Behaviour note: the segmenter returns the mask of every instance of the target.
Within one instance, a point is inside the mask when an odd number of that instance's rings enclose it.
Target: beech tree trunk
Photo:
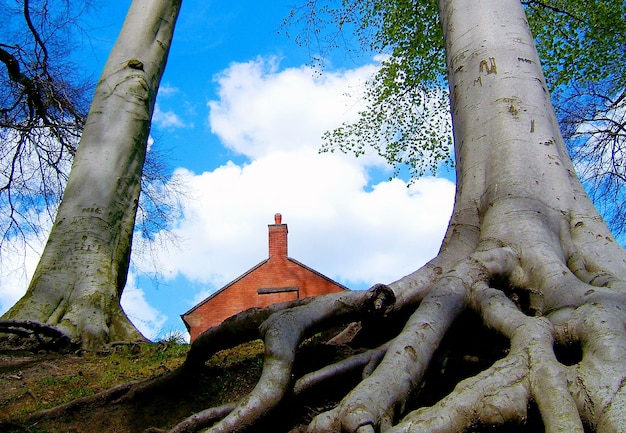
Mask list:
[[[98,84],[66,188],[47,243],[26,294],[3,317],[7,319],[36,321],[56,327],[85,348],[94,348],[111,341],[132,341],[144,338],[128,319],[120,307],[120,298],[126,282],[142,172],[155,99],[166,63],[181,0],[133,0],[119,37],[110,55]]]
[[[310,424],[308,432],[458,433],[475,427],[525,423],[530,405],[538,408],[546,432],[584,433],[584,426],[597,433],[626,432],[626,252],[618,245],[581,186],[560,134],[532,36],[520,0],[439,0],[439,11],[445,37],[455,143],[457,186],[454,210],[440,253],[427,265],[387,287],[376,286],[368,292],[330,295],[252,320],[249,312],[202,334],[193,344],[187,365],[195,365],[225,344],[226,338],[249,333],[266,341],[266,361],[258,385],[235,406],[210,409],[183,422],[172,431],[187,431],[188,425],[208,426],[225,413],[229,414],[205,431],[213,433],[235,432],[253,425],[287,398],[353,369],[361,369],[363,378],[333,409],[318,414]],[[432,406],[407,411],[411,396],[419,392],[426,372],[449,329],[466,312],[474,312],[485,328],[495,330],[510,341],[506,355],[478,374],[460,381],[451,393]],[[298,378],[292,378],[296,348],[305,337],[325,325],[378,314],[383,316],[414,309],[399,335],[391,335],[386,343]],[[567,365],[556,358],[554,345],[580,351],[581,356]]]
[[[524,422],[529,401],[537,403],[547,432],[583,432],[583,421],[597,432],[626,432],[626,334],[625,329],[626,257],[586,195],[578,179],[561,137],[530,30],[519,0],[439,0],[440,16],[445,35],[457,168],[457,189],[453,215],[439,256],[422,270],[392,285],[398,298],[409,298],[427,288],[427,294],[374,373],[358,385],[336,409],[317,418],[312,431],[369,431],[366,426],[390,432],[459,432],[477,424],[495,425],[510,421]],[[481,374],[460,383],[454,392],[434,406],[412,412],[393,428],[388,428],[411,390],[418,384],[445,332],[463,310],[475,310],[487,326],[510,338],[510,354]],[[570,369],[557,361],[553,348],[555,341],[567,346],[582,345],[583,359]],[[419,279],[424,273],[437,281],[430,288]]]

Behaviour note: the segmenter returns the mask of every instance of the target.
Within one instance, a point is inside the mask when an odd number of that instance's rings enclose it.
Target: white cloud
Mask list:
[[[158,127],[168,129],[180,128],[184,128],[188,127],[187,123],[177,114],[175,112],[168,110],[163,110],[160,105],[161,104],[156,103],[154,108],[153,117],[153,123]]]
[[[149,339],[153,339],[159,335],[162,331],[162,327],[167,320],[166,316],[152,306],[146,299],[144,291],[137,287],[134,274],[131,272],[128,277],[128,280],[121,298],[121,305],[126,314],[132,322],[143,335]]]
[[[173,230],[182,240],[181,249],[162,252],[159,258],[159,271],[166,279],[180,276],[204,284],[203,295],[222,286],[267,257],[267,224],[272,224],[275,211],[283,213],[283,222],[289,225],[289,255],[324,274],[348,285],[362,288],[377,282],[389,282],[415,270],[437,253],[451,213],[454,195],[454,184],[445,179],[423,178],[409,186],[400,179],[372,183],[368,169],[375,165],[382,167],[383,161],[374,157],[367,160],[343,154],[318,154],[322,132],[356,116],[359,90],[376,66],[325,74],[318,79],[311,69],[305,67],[280,70],[275,62],[258,59],[247,63],[233,64],[217,78],[219,100],[210,102],[210,126],[225,145],[250,159],[250,163],[239,165],[230,162],[212,171],[196,174],[180,168],[179,172],[186,180],[190,199],[184,203],[184,217]],[[190,302],[199,298],[189,295]]]
[[[152,121],[155,127],[168,130],[183,128],[193,128],[193,123],[185,120],[184,115],[190,116],[189,109],[186,95],[182,94],[180,90],[169,83],[164,83],[159,87],[157,99],[154,109]],[[181,107],[187,107],[183,110],[185,114],[181,114],[169,108],[163,108],[171,105],[172,98],[176,98],[175,102],[175,106],[177,110]]]
[[[169,83],[162,83],[159,87],[158,92],[158,96],[161,97],[170,97],[179,94],[180,90],[176,87],[173,86]]]
[[[317,151],[320,146],[320,138],[323,132],[338,126],[345,120],[355,119],[359,111],[364,108],[363,100],[359,97],[366,82],[376,70],[379,65],[373,64],[354,69],[319,74],[308,66],[279,70],[277,61],[273,58],[267,59],[260,58],[246,63],[235,63],[216,77],[219,100],[210,102],[210,124],[213,132],[220,137],[224,145],[239,153],[254,159],[278,151],[290,151],[307,147]],[[375,163],[383,164],[379,158]]]
[[[184,204],[185,217],[174,230],[182,241],[182,247],[163,253],[159,259],[160,272],[171,279],[180,273],[187,278],[218,288],[267,257],[267,224],[272,224],[275,211],[283,214],[283,221],[289,225],[289,255],[332,278],[359,285],[390,281],[414,270],[437,253],[452,209],[454,185],[445,179],[423,178],[408,187],[402,179],[379,183],[367,192],[364,173],[344,159],[304,152],[292,154],[279,153],[261,158],[243,167],[231,163],[216,170],[198,175],[186,173],[192,199]]]

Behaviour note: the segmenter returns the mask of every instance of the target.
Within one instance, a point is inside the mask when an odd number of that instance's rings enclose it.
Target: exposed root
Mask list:
[[[309,432],[460,432],[483,425],[524,424],[530,404],[538,407],[546,432],[584,432],[583,423],[599,431],[619,431],[625,427],[621,417],[626,400],[624,356],[626,352],[625,320],[622,299],[624,292],[614,288],[593,286],[579,278],[555,256],[555,250],[537,248],[537,256],[523,256],[516,250],[496,242],[484,242],[470,256],[445,272],[430,289],[399,334],[378,347],[369,349],[296,378],[291,377],[296,348],[310,330],[329,325],[330,317],[340,322],[358,317],[359,302],[352,304],[346,313],[329,315],[328,299],[274,313],[260,327],[260,335],[267,345],[264,372],[255,390],[221,421],[206,431],[211,432],[239,431],[254,424],[287,398],[299,395],[350,371],[362,371],[362,380],[333,408],[316,416],[309,426]],[[412,396],[418,392],[426,372],[450,327],[462,312],[472,309],[483,321],[484,326],[498,331],[511,342],[508,355],[477,375],[461,381],[451,393],[432,406],[406,413]],[[555,356],[554,344],[571,344],[577,342],[583,347],[583,360],[571,366],[563,365]],[[572,290],[564,296],[552,296],[565,285]],[[535,269],[540,274],[529,277],[528,269]],[[615,279],[605,279],[615,286],[621,284]],[[397,312],[403,307],[396,303],[393,308]],[[589,309],[595,309],[596,319]]]
[[[295,382],[293,389],[294,395],[298,395],[312,389],[322,383],[357,369],[362,369],[362,378],[368,377],[378,365],[387,351],[390,343],[386,343],[377,348],[366,351],[357,355],[352,356],[341,361],[327,366],[318,370],[304,375]]]
[[[575,399],[579,411],[589,425],[599,432],[616,432],[624,430],[624,415],[626,408],[626,364],[626,314],[623,305],[608,303],[593,303],[584,305],[574,310],[569,310],[553,317],[557,328],[556,338],[565,343],[577,342],[582,346],[584,355],[580,362],[568,368],[569,390]]]
[[[100,393],[89,397],[80,398],[59,406],[32,414],[26,419],[33,423],[43,419],[54,419],[69,413],[75,412],[81,408],[86,407],[95,403],[101,405],[110,404],[130,395],[137,386],[141,384],[140,382],[131,382],[118,385]]]
[[[504,333],[511,341],[511,356],[520,356],[525,358],[525,368],[524,375],[527,379],[529,397],[533,398],[539,407],[547,432],[558,432],[567,431],[583,433],[582,423],[572,397],[567,390],[567,380],[564,367],[557,361],[553,351],[553,326],[550,321],[542,317],[529,317],[520,312],[514,304],[502,292],[483,285],[475,290],[475,298],[487,324]],[[502,422],[510,421],[510,418],[503,417]]]
[[[433,406],[419,409],[410,413],[399,423],[386,433],[402,433],[416,431],[427,431],[431,433],[452,433],[461,432],[471,426],[486,425],[498,425],[508,421],[521,423],[525,420],[529,396],[528,381],[526,376],[527,368],[525,357],[518,355],[509,355],[504,359],[496,362],[493,366],[477,375],[459,383],[452,393]]]
[[[269,317],[261,326],[260,330],[265,342],[265,360],[262,374],[257,385],[247,397],[226,417],[207,431],[213,433],[233,431],[248,427],[280,403],[287,392],[292,380],[292,371],[297,347],[307,335],[322,326],[331,326],[338,323],[346,323],[362,317],[364,312],[377,316],[383,316],[394,307],[395,297],[385,285],[377,285],[365,293],[352,292],[337,294],[330,303],[327,298],[316,298],[304,305],[282,310]]]
[[[224,405],[204,410],[189,417],[169,431],[169,433],[182,433],[195,432],[202,428],[207,426],[216,420],[224,417],[232,412],[236,408],[237,404],[235,403],[230,403]]]
[[[312,423],[310,431],[355,431],[364,425],[378,426],[382,423],[390,423],[393,416],[393,408],[402,405],[405,399],[416,386],[428,367],[431,358],[449,326],[463,308],[464,289],[453,279],[442,285],[440,290],[432,292],[424,300],[416,312],[411,318],[401,333],[391,344],[380,364],[373,373],[362,381],[341,403],[338,411],[321,415]]]
[[[56,327],[34,321],[26,320],[14,320],[9,319],[5,320],[0,320],[0,333],[13,334],[23,339],[36,339],[40,349],[56,351],[62,352],[70,350],[74,346],[71,337]]]
[[[256,386],[244,399],[198,412],[175,426],[170,433],[203,431],[224,433],[264,428],[285,410],[315,397],[317,388],[340,380],[345,394],[315,416],[308,426],[308,432],[392,433],[481,431],[482,426],[520,426],[537,415],[528,408],[538,409],[545,432],[581,433],[585,431],[620,432],[626,428],[623,414],[626,408],[626,314],[620,280],[613,279],[603,288],[581,280],[551,250],[537,248],[538,256],[530,256],[496,241],[483,241],[470,256],[442,269],[433,283],[431,267],[422,281],[430,288],[423,297],[406,297],[403,281],[389,286],[377,285],[366,292],[348,292],[245,311],[202,334],[191,347],[186,361],[180,368],[156,380],[128,385],[39,415],[43,417],[73,412],[80,405],[120,403],[182,379],[191,381],[208,358],[220,350],[259,338],[265,342],[264,368]],[[457,379],[448,394],[419,400],[432,381],[447,374],[445,344],[448,331],[467,313],[480,320],[484,328],[496,331],[509,342],[509,349],[493,358],[474,374]],[[350,324],[349,331],[334,339],[338,344],[354,346],[347,356],[304,369],[296,355],[305,339],[321,331]],[[563,361],[554,346],[579,348],[581,355]],[[486,338],[465,331],[464,339]],[[549,292],[568,289],[561,298]],[[440,376],[432,375],[432,368],[441,368]],[[428,401],[431,406],[420,406],[419,401]],[[540,274],[531,276],[529,268]]]

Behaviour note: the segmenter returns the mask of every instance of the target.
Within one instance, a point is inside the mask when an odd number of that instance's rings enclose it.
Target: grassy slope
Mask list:
[[[61,355],[48,353],[35,354],[18,350],[0,350],[0,424],[0,431],[45,432],[61,431],[67,428],[50,424],[33,426],[22,421],[27,415],[71,401],[77,398],[90,396],[116,385],[158,376],[174,369],[184,361],[188,345],[172,343],[161,343],[126,346],[119,346],[104,353],[74,354]],[[263,347],[262,342],[254,342],[231,350],[220,352],[208,361],[204,378],[198,378],[198,384],[202,383],[203,394],[193,402],[177,399],[176,407],[168,408],[166,401],[155,405],[155,410],[159,412],[161,427],[169,426],[196,410],[196,404],[211,405],[230,399],[237,399],[239,393],[248,391],[259,374]],[[132,425],[123,426],[106,419],[120,418],[119,410],[126,411],[128,408],[112,410],[110,414],[104,413],[100,416],[101,422],[93,424],[93,431],[130,431],[141,430],[141,426],[155,425],[148,418],[155,418],[153,413],[139,414],[135,409],[129,418],[133,418]],[[89,420],[86,425],[74,426],[76,431],[89,432]],[[229,393],[222,392],[226,388],[232,389]]]

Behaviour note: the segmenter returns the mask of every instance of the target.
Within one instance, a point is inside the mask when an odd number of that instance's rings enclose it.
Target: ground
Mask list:
[[[173,370],[183,362],[189,345],[160,343],[116,347],[101,353],[79,353],[63,354],[44,352],[34,352],[13,347],[3,347],[0,353],[0,431],[39,432],[71,431],[84,433],[97,432],[143,432],[147,426],[165,427],[176,423],[193,412],[209,405],[219,404],[224,400],[237,397],[252,386],[260,371],[262,343],[251,344],[234,351],[222,352],[207,364],[205,377],[207,381],[197,380],[197,389],[175,395],[175,389],[151,399],[145,397],[132,403],[111,404],[82,411],[87,414],[51,420],[39,420],[33,425],[26,418],[34,412],[51,408],[78,398],[90,396],[116,385],[156,377],[162,377]],[[171,404],[174,398],[178,404]]]
[[[236,400],[249,392],[260,375],[262,364],[263,342],[255,341],[214,355],[190,381],[182,379],[159,385],[148,392],[139,392],[130,399],[116,400],[116,396],[107,397],[107,405],[98,400],[60,415],[32,418],[33,414],[78,398],[87,398],[116,385],[153,378],[167,378],[184,360],[188,345],[171,342],[113,347],[98,353],[71,353],[61,354],[43,351],[35,351],[13,346],[4,346],[0,351],[0,432],[21,433],[71,432],[75,433],[116,432],[120,433],[143,432],[150,428],[167,430],[199,410]],[[467,315],[452,329],[430,370],[424,385],[410,402],[412,406],[429,405],[448,393],[460,379],[475,374],[506,354],[508,350],[506,339],[480,327],[476,318]],[[341,381],[333,380],[331,384],[289,401],[279,409],[276,417],[268,417],[266,427],[260,426],[257,431],[270,431],[297,433],[303,432],[314,415],[332,406],[357,379],[348,377]],[[318,336],[301,347],[294,376],[359,350],[375,341],[375,335],[368,335],[366,340],[357,339],[350,345],[325,344],[326,336]],[[493,429],[486,426],[478,427],[471,432],[543,432],[543,426],[532,407],[526,425]]]

